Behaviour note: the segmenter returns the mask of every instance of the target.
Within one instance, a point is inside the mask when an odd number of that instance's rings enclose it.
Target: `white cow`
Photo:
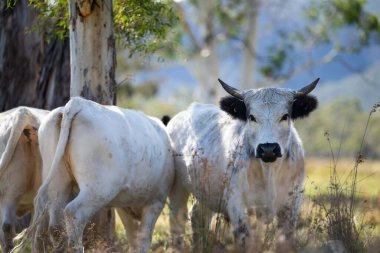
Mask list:
[[[103,207],[117,207],[122,214],[123,223],[128,225],[126,231],[130,241],[131,251],[148,252],[155,223],[164,206],[167,195],[172,186],[174,174],[172,151],[169,137],[162,122],[152,117],[148,117],[141,112],[124,109],[114,106],[103,106],[91,101],[76,97],[70,100],[64,108],[58,108],[50,113],[39,129],[40,147],[44,170],[48,172],[36,198],[36,210],[48,209],[49,215],[49,229],[56,244],[63,244],[62,236],[53,231],[60,231],[64,225],[67,233],[68,245],[56,245],[56,249],[63,248],[68,248],[70,252],[83,252],[82,237],[84,227],[94,213]],[[80,193],[71,201],[71,194],[73,187],[78,187]],[[34,218],[34,223],[41,221],[42,212]],[[63,215],[65,219],[65,225],[61,222]]]
[[[240,247],[246,247],[246,241],[251,231],[248,220],[248,210],[254,210],[259,220],[269,224],[277,214],[279,224],[289,236],[292,233],[302,200],[303,185],[305,170],[302,143],[293,124],[294,119],[305,117],[317,107],[317,99],[307,94],[315,88],[319,78],[309,85],[298,91],[279,88],[269,88],[240,91],[219,80],[226,91],[233,96],[221,99],[221,108],[207,104],[194,104],[174,117],[168,124],[168,130],[175,155],[175,165],[176,175],[173,189],[169,197],[171,206],[171,230],[177,246],[181,246],[180,235],[184,234],[184,218],[188,196],[191,192],[197,200],[192,209],[192,222],[195,244],[198,239],[196,231],[201,213],[208,209],[225,215],[232,224],[236,241]],[[209,221],[203,216],[205,223]]]
[[[37,131],[41,121],[49,111],[26,107],[18,107],[0,114],[0,152],[1,156],[0,165],[0,211],[1,229],[0,233],[1,241],[1,245],[3,252],[9,252],[13,246],[12,240],[15,235],[16,226],[18,222],[17,216],[21,216],[33,210],[33,199],[41,183],[41,159],[38,147]]]

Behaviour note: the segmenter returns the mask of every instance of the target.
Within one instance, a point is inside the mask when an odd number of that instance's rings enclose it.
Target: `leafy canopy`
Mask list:
[[[113,5],[114,23],[115,35],[122,43],[122,45],[129,49],[132,54],[136,52],[149,53],[156,51],[160,46],[168,30],[177,20],[173,10],[165,1],[146,0],[142,1],[138,0],[114,0]],[[55,38],[63,39],[69,37],[69,21],[68,0],[62,0],[42,1],[40,0],[29,0],[29,5],[33,7],[38,13],[38,22],[31,27],[42,35],[46,41]],[[17,0],[7,0],[8,8],[12,8],[17,4]]]
[[[326,1],[312,0],[304,11],[305,21],[303,28],[292,31],[280,30],[278,35],[282,43],[277,43],[268,47],[268,54],[265,62],[260,70],[265,77],[281,77],[287,61],[297,57],[294,56],[294,52],[297,47],[328,45],[338,53],[357,53],[365,47],[372,44],[380,45],[380,16],[372,11],[365,8],[367,0],[332,0]]]

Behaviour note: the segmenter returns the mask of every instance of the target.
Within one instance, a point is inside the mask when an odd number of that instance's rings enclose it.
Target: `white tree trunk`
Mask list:
[[[115,41],[113,35],[113,13],[112,0],[69,0],[70,28],[70,51],[71,75],[70,96],[81,96],[87,99],[106,105],[116,104],[116,91],[115,72],[116,62]],[[89,223],[87,228],[85,234],[85,248],[88,249],[94,247],[102,252],[106,252],[112,250],[112,246],[115,235],[115,216],[113,210],[103,208],[97,213]],[[106,248],[99,249],[102,245]],[[89,224],[95,224],[93,227]]]
[[[246,35],[244,40],[244,44],[242,52],[242,58],[243,58],[241,67],[242,71],[241,78],[241,89],[244,90],[255,88],[259,88],[255,86],[255,77],[254,73],[256,73],[256,54],[255,56],[256,48],[257,27],[259,8],[259,0],[249,0],[249,4],[247,4],[248,9],[246,14],[247,22],[247,30]]]
[[[69,0],[70,16],[70,36],[71,78],[70,96],[81,96],[97,102],[101,104],[115,104],[116,100],[115,91],[116,93],[115,72],[116,63],[115,50],[115,41],[113,35],[113,29],[112,0]]]
[[[217,52],[217,36],[213,22],[214,22],[212,1],[200,1],[198,4],[199,12],[199,18],[204,26],[205,31],[204,31],[202,43],[199,45],[200,49],[199,55],[195,56],[194,74],[198,81],[200,86],[200,94],[198,94],[199,100],[206,103],[213,103],[218,101],[222,94],[222,89],[220,89],[217,79],[219,78],[220,69],[220,63],[219,58]]]

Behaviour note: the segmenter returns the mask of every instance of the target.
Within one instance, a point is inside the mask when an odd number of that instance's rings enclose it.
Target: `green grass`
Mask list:
[[[306,195],[311,196],[321,193],[326,193],[328,188],[330,175],[332,166],[331,161],[327,159],[314,159],[306,160],[306,170],[305,191]],[[370,198],[380,197],[380,161],[363,161],[365,162],[359,165],[358,174],[358,190],[359,196]],[[340,159],[337,165],[337,173],[342,184],[348,177],[354,166],[354,160]]]

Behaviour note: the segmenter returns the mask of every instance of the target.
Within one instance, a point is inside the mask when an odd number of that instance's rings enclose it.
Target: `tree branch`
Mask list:
[[[310,59],[309,61],[297,67],[292,68],[289,72],[284,74],[273,77],[267,77],[264,79],[266,79],[265,83],[272,82],[280,83],[281,84],[285,82],[292,77],[312,67],[328,63],[335,59],[338,55],[338,51],[336,49],[332,49],[324,55],[319,61],[314,61]]]
[[[182,5],[178,3],[174,2],[173,3],[178,12],[178,14],[179,18],[182,23],[194,46],[197,52],[199,52],[202,50],[202,46],[200,42],[197,39],[194,32],[192,30],[188,21],[187,21],[185,12]]]

